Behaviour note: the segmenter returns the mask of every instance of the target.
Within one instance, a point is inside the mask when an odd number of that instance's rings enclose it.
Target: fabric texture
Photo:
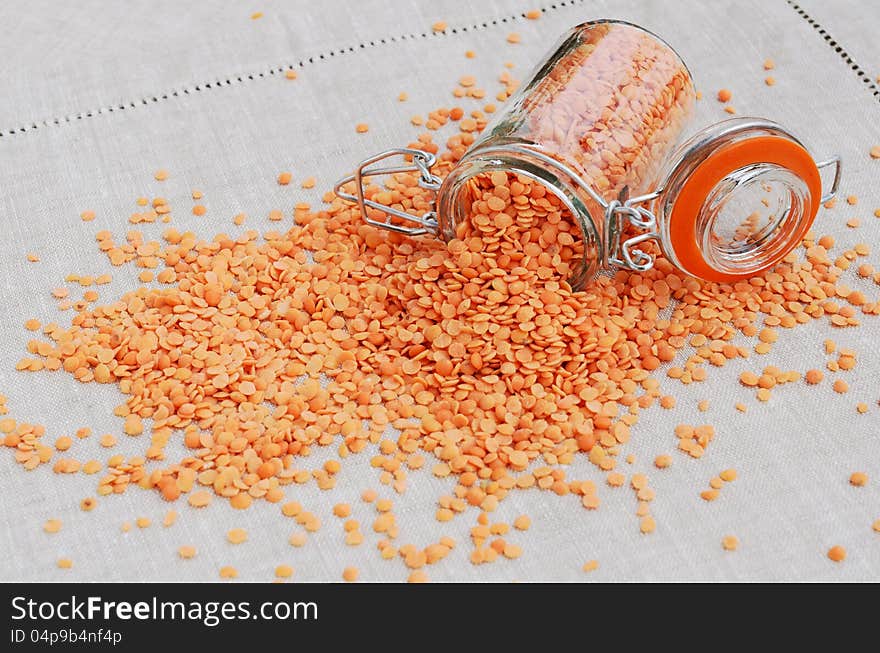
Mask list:
[[[134,267],[113,268],[96,247],[95,232],[108,228],[120,239],[133,227],[156,239],[165,225],[128,225],[136,196],[165,196],[174,209],[173,226],[203,236],[279,227],[267,220],[269,210],[307,200],[315,207],[334,181],[370,153],[412,141],[421,131],[409,117],[458,103],[470,111],[486,103],[451,96],[457,80],[468,73],[493,97],[506,61],[520,80],[566,29],[585,20],[610,17],[629,20],[661,35],[682,54],[703,93],[694,129],[728,117],[714,95],[722,86],[731,89],[737,114],[769,117],[795,130],[817,158],[839,153],[845,162],[841,196],[858,195],[858,203],[820,211],[814,231],[833,235],[839,244],[880,246],[878,162],[867,155],[877,139],[880,102],[818,32],[784,0],[746,0],[742,2],[595,0],[548,3],[539,21],[521,17],[538,3],[519,0],[403,2],[260,3],[252,9],[206,1],[185,10],[172,2],[101,3],[89,0],[60,8],[56,2],[5,3],[0,11],[4,40],[4,96],[0,104],[0,215],[6,234],[0,243],[0,387],[13,418],[47,425],[47,442],[87,425],[95,433],[69,452],[80,459],[143,455],[149,436],[126,437],[112,408],[124,400],[116,385],[81,384],[64,372],[17,373],[14,363],[27,354],[26,318],[67,324],[72,314],[59,312],[50,293],[69,274],[113,274],[112,284],[98,288],[103,303],[140,284]],[[585,511],[577,499],[534,490],[513,492],[491,517],[495,521],[530,515],[532,528],[505,536],[523,548],[522,558],[474,566],[468,560],[475,508],[444,524],[435,520],[438,497],[451,492],[455,479],[435,479],[428,465],[410,474],[406,493],[396,494],[369,464],[374,447],[345,460],[334,491],[288,485],[286,494],[320,517],[323,527],[300,549],[288,545],[288,536],[300,528],[271,504],[258,501],[247,511],[235,511],[219,499],[200,511],[133,487],[120,496],[99,497],[95,511],[81,512],[79,499],[96,494],[96,476],[53,474],[50,464],[26,473],[7,449],[0,449],[0,581],[215,581],[221,566],[234,565],[243,581],[269,581],[277,564],[293,565],[297,581],[340,581],[344,566],[358,566],[363,581],[404,581],[409,573],[402,560],[383,561],[376,548],[375,509],[358,498],[366,487],[395,502],[400,544],[427,545],[448,534],[458,543],[448,558],[426,569],[431,581],[880,580],[880,535],[870,527],[880,516],[880,450],[876,376],[880,370],[878,318],[863,317],[861,328],[838,329],[825,320],[783,331],[771,353],[710,370],[708,381],[685,386],[657,371],[665,392],[677,396],[677,408],[644,410],[624,451],[636,460],[619,471],[647,474],[657,496],[652,505],[657,532],[641,535],[633,490],[605,486],[603,473],[579,457],[568,477],[595,481],[603,503],[598,511]],[[770,366],[801,371],[825,366],[824,338],[858,352],[857,368],[845,373],[849,393],[797,383],[778,388],[765,404],[737,382],[740,372]],[[880,6],[864,0],[846,8],[861,20],[828,28],[853,52],[877,52],[869,27],[880,22]],[[675,424],[714,424],[717,436],[702,459],[694,461],[676,450]],[[342,522],[330,512],[336,502],[349,502],[366,538],[360,547],[345,546]],[[727,467],[739,472],[714,503],[699,498],[711,478]],[[876,302],[879,288],[849,272],[844,281]],[[196,188],[205,192],[206,217],[192,216],[190,193]],[[315,469],[337,451],[318,448],[303,465]],[[248,530],[249,542],[232,546],[224,536],[231,527]],[[849,551],[845,563],[833,564],[824,554],[837,543]],[[123,533],[121,525],[142,516],[152,519],[151,527]],[[116,433],[120,443],[110,453],[97,444],[100,433]],[[856,489],[847,481],[854,470],[869,474],[868,486]],[[775,60],[775,86],[765,86],[764,59]],[[63,520],[62,531],[49,535],[40,527],[50,517]],[[665,452],[674,458],[670,469],[656,470],[651,461]],[[283,169],[295,173],[291,187],[279,187],[274,178]],[[170,507],[180,512],[176,525],[163,529],[161,519]],[[738,551],[724,551],[720,541],[728,534],[740,539]],[[178,559],[180,545],[197,546],[194,560]],[[300,190],[299,181],[314,174],[319,182],[313,190]],[[168,447],[168,460],[185,455],[182,441]],[[274,70],[289,65],[299,73],[293,82]],[[431,23],[445,19],[450,30],[434,36]],[[61,556],[74,560],[70,571],[55,567]],[[239,211],[250,216],[242,228],[231,222]],[[588,575],[580,568],[594,558],[600,567]],[[170,172],[167,182],[152,179],[159,167]],[[98,214],[89,224],[78,217],[87,208]],[[811,15],[823,2],[801,2]],[[850,217],[862,218],[858,230],[845,226]],[[511,31],[522,35],[518,45],[506,42]],[[857,414],[856,402],[868,403],[868,414]],[[711,403],[707,413],[696,408],[703,398]],[[354,132],[360,122],[370,124],[366,134]]]

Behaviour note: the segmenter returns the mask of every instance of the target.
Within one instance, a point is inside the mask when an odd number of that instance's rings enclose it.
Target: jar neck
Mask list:
[[[804,181],[785,168],[769,163],[757,163],[733,171],[718,182],[707,197],[697,219],[695,236],[709,264],[718,271],[727,274],[751,274],[772,265],[788,253],[793,237],[801,231],[802,223],[806,218],[809,201],[809,191]]]
[[[808,167],[795,165],[798,158],[813,160],[796,138],[777,124],[759,119],[734,119],[713,125],[684,142],[670,160],[660,183],[660,194],[653,207],[658,219],[658,230],[664,253],[677,266],[695,276],[716,280],[733,281],[752,276],[772,267],[797,245],[815,215],[818,200]]]
[[[456,228],[468,219],[470,207],[469,182],[479,176],[498,171],[523,176],[539,184],[558,199],[580,229],[583,240],[583,257],[574,267],[568,282],[574,290],[581,290],[604,265],[607,257],[604,245],[604,214],[600,205],[588,191],[565,171],[565,166],[520,142],[502,143],[489,143],[475,148],[467,153],[446,177],[438,193],[437,210],[440,235],[448,241],[456,237]]]

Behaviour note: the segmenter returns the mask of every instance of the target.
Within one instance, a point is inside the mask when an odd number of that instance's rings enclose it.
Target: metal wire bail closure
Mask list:
[[[392,148],[361,161],[353,173],[339,180],[334,187],[334,194],[345,200],[359,205],[364,221],[374,226],[410,236],[439,235],[439,224],[436,211],[430,211],[420,216],[366,198],[364,180],[370,177],[417,171],[419,175],[419,187],[437,192],[443,181],[429,170],[437,161],[432,153],[413,148]],[[636,205],[656,199],[657,193],[627,199],[627,189],[622,191],[618,199],[607,202],[573,170],[559,161],[542,153],[530,150],[529,154],[566,174],[602,208],[607,242],[600,250],[606,253],[604,263],[632,271],[643,272],[653,267],[653,257],[635,246],[651,239],[659,239],[654,215],[647,209]],[[397,166],[373,167],[376,163],[395,156],[411,157],[413,163]],[[383,212],[387,216],[385,220],[370,219],[367,207]],[[643,232],[626,239],[622,237],[628,227],[635,227]],[[355,184],[355,194],[344,191],[343,187],[351,182]],[[394,216],[417,226],[402,225],[391,221]]]
[[[605,211],[606,232],[608,241],[608,263],[616,267],[638,272],[644,272],[653,268],[654,260],[652,256],[636,246],[649,240],[660,240],[656,217],[649,209],[637,205],[647,202],[651,202],[659,196],[659,191],[632,198],[627,197],[628,189],[624,188],[617,199],[606,204]],[[644,231],[622,241],[622,237],[628,226]]]
[[[435,154],[412,148],[394,148],[382,152],[360,162],[354,173],[338,181],[334,188],[334,192],[338,197],[358,204],[364,221],[374,226],[410,236],[435,235],[439,232],[436,211],[429,211],[420,216],[366,198],[364,180],[369,177],[382,176],[406,172],[419,171],[419,186],[435,192],[439,189],[442,180],[430,171],[436,162]],[[369,167],[383,160],[394,156],[411,157],[413,163],[396,166],[382,167]],[[385,220],[376,220],[369,217],[367,207],[383,212],[386,216]],[[355,182],[356,196],[342,190],[344,185]],[[393,216],[418,226],[406,226],[391,221]]]

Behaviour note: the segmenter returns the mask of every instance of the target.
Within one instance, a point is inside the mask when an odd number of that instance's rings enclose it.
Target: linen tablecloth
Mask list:
[[[868,0],[856,2],[566,0],[417,1],[200,3],[185,6],[170,0],[63,3],[40,0],[0,5],[2,92],[0,99],[0,339],[0,386],[12,418],[46,424],[48,442],[88,425],[95,435],[74,444],[76,457],[106,459],[98,434],[119,434],[118,454],[143,455],[149,437],[126,438],[112,408],[124,399],[115,385],[81,384],[65,373],[15,371],[32,335],[22,326],[28,318],[64,324],[71,319],[49,294],[69,274],[113,273],[113,282],[99,289],[103,303],[140,284],[133,267],[113,268],[97,248],[93,234],[102,228],[124,235],[136,196],[164,196],[176,207],[173,226],[206,236],[269,228],[268,210],[304,201],[316,206],[333,182],[369,153],[412,141],[423,129],[410,124],[411,116],[458,103],[470,111],[488,101],[458,100],[450,93],[461,75],[474,75],[493,97],[506,61],[520,80],[567,28],[592,18],[622,18],[662,35],[687,61],[703,94],[695,126],[728,118],[714,96],[721,87],[732,89],[737,114],[766,116],[793,129],[818,157],[839,153],[846,164],[841,196],[856,195],[859,203],[820,211],[814,231],[833,235],[842,248],[862,242],[879,249],[880,163],[868,154],[880,141],[880,103],[874,79],[880,72],[880,48],[871,27],[880,24],[880,6]],[[403,495],[380,483],[368,451],[345,460],[334,491],[287,485],[287,495],[318,515],[324,526],[300,549],[287,544],[296,525],[266,501],[237,512],[221,500],[200,511],[133,486],[119,496],[99,497],[95,511],[82,512],[79,499],[95,495],[97,476],[53,474],[49,464],[27,473],[0,447],[0,580],[214,581],[222,565],[236,566],[241,580],[268,581],[281,563],[296,568],[294,580],[339,581],[345,566],[357,566],[363,581],[403,581],[409,573],[402,560],[384,561],[376,548],[375,509],[358,498],[368,486],[394,500],[401,543],[423,546],[447,534],[459,543],[446,559],[426,569],[431,581],[840,580],[880,580],[880,536],[870,525],[880,517],[879,320],[865,316],[860,328],[834,329],[826,319],[784,331],[771,353],[710,370],[708,381],[685,386],[656,373],[678,406],[644,410],[625,449],[636,460],[619,471],[647,474],[657,496],[652,505],[657,532],[641,535],[633,491],[606,487],[603,473],[579,457],[568,477],[593,479],[603,499],[599,511],[581,509],[577,497],[534,491],[513,492],[491,517],[509,522],[522,513],[531,516],[532,528],[505,536],[523,548],[523,557],[476,566],[469,563],[469,530],[476,522],[476,508],[443,525],[434,518],[439,496],[450,493],[455,480],[413,471]],[[824,366],[826,337],[858,353],[846,395],[796,382],[777,389],[765,404],[737,382],[740,372],[770,365],[799,371]],[[717,436],[702,460],[677,452],[674,425],[713,423]],[[335,502],[350,502],[367,540],[358,547],[345,546],[342,522],[330,513]],[[712,476],[733,467],[739,475],[713,503],[699,498]],[[189,214],[189,195],[195,187],[205,193],[206,217]],[[876,301],[877,285],[849,274],[845,282]],[[231,527],[247,529],[250,541],[232,546],[224,536]],[[838,543],[849,551],[844,563],[831,563],[825,552]],[[152,520],[151,527],[123,532],[121,526],[142,516]],[[657,471],[651,461],[661,452],[673,455],[672,467]],[[176,525],[163,529],[160,521],[171,506],[180,513]],[[274,179],[282,169],[294,172],[292,187],[280,187]],[[63,521],[62,531],[47,535],[41,525],[52,517]],[[315,450],[308,465],[316,467],[337,450]],[[866,488],[849,485],[854,470],[869,474]],[[723,551],[721,539],[728,534],[740,539],[737,551]],[[195,559],[178,559],[180,545],[197,546]],[[167,459],[185,456],[182,442],[171,443]],[[319,182],[312,190],[299,189],[299,181],[313,174]],[[246,211],[248,224],[236,228],[231,217]],[[138,225],[153,238],[165,225]],[[152,176],[160,168],[169,170],[169,180],[159,183]],[[95,210],[96,220],[83,224],[80,211]],[[587,575],[581,566],[594,558],[600,567]],[[543,10],[538,21],[522,16],[534,7]],[[61,556],[73,560],[72,570],[55,566]],[[769,74],[761,65],[769,57],[777,66]],[[370,125],[367,134],[354,133],[357,122]],[[438,20],[448,23],[444,33],[431,30]],[[858,229],[845,226],[852,216],[862,219]],[[856,413],[857,401],[869,404],[867,414]],[[288,66],[298,73],[296,81],[284,78]],[[707,413],[696,408],[703,398],[711,403]]]

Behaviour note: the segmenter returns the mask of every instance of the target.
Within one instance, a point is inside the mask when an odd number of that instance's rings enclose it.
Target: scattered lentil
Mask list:
[[[409,574],[407,581],[409,583],[426,583],[430,580],[424,570],[414,570]]]
[[[835,545],[829,549],[827,553],[827,557],[831,560],[835,562],[842,562],[846,557],[846,552],[845,548],[839,545]]]
[[[349,582],[355,582],[359,576],[359,572],[357,568],[353,567],[346,567],[343,571],[342,577],[344,581]]]
[[[219,571],[220,578],[225,579],[233,579],[238,577],[238,573],[235,567],[229,566],[222,566]]]
[[[247,532],[243,529],[239,528],[235,528],[228,531],[227,535],[227,539],[230,543],[235,544],[240,544],[246,541],[248,538]]]
[[[292,546],[297,547],[302,547],[306,542],[307,538],[306,533],[298,532],[293,534],[289,537],[288,541]]]
[[[588,561],[583,565],[582,570],[583,571],[588,573],[596,570],[599,566],[598,560],[593,559]]]
[[[280,578],[286,579],[292,577],[294,573],[293,567],[286,565],[278,565],[275,570],[275,577]]]
[[[47,533],[56,533],[60,531],[62,526],[62,522],[57,519],[49,519],[44,523],[43,530]]]

